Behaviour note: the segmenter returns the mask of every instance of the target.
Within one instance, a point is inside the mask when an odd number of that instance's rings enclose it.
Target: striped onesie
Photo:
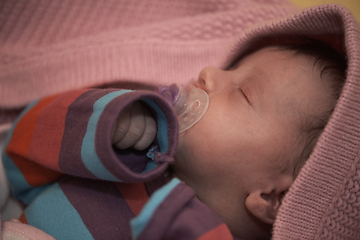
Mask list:
[[[177,118],[166,101],[156,93],[148,91],[138,91],[111,89],[81,89],[50,96],[34,102],[27,107],[15,122],[7,137],[3,154],[3,162],[14,196],[26,206],[20,220],[38,228],[58,239],[233,239],[228,229],[215,212],[196,199],[194,191],[176,177],[166,184],[164,174],[173,159],[177,144],[178,130]],[[110,136],[111,128],[121,110],[131,103],[139,100],[143,101],[153,113],[157,122],[157,136],[152,146],[142,152],[131,149],[119,150],[112,147]]]

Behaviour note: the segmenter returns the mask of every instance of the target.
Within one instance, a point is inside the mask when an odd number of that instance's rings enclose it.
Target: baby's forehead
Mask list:
[[[240,73],[246,76],[244,82],[251,84],[260,95],[264,95],[269,98],[265,100],[277,99],[277,103],[285,106],[290,104],[290,107],[294,107],[307,101],[307,95],[315,93],[316,89],[322,85],[320,79],[320,69],[314,66],[314,60],[302,55],[295,55],[293,51],[287,50],[283,50],[276,46],[263,48],[239,60],[237,68]]]

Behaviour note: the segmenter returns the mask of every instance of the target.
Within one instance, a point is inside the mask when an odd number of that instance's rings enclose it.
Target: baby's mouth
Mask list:
[[[166,86],[159,86],[158,91],[172,106],[178,118],[179,124],[179,133],[184,132],[193,126],[203,117],[207,110],[209,105],[209,97],[207,93],[203,89],[199,88],[192,84],[183,89],[176,84],[173,84],[168,87]]]

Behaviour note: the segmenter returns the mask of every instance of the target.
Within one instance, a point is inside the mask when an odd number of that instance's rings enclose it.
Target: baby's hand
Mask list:
[[[150,146],[155,138],[157,132],[156,123],[149,110],[139,101],[133,103],[128,106],[121,112],[112,128],[112,144],[116,147],[120,149],[126,149],[131,147],[137,150],[143,150]]]

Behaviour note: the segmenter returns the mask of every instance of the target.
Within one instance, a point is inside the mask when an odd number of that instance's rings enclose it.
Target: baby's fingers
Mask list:
[[[117,148],[121,149],[125,149],[133,146],[142,136],[145,130],[145,126],[144,109],[140,102],[136,102],[131,105],[130,114],[130,123],[126,133],[125,134],[115,145]]]
[[[156,126],[156,122],[155,120],[152,116],[148,109],[144,108],[144,115],[145,125],[145,129],[142,136],[141,137],[132,147],[137,150],[143,150],[150,146],[151,144],[154,140],[156,136],[157,130]]]
[[[123,109],[123,110],[118,117],[113,127],[112,128],[112,144],[115,144],[116,147],[118,147],[117,144],[125,135],[127,132],[130,126],[131,112],[130,114],[131,109],[131,105]]]

